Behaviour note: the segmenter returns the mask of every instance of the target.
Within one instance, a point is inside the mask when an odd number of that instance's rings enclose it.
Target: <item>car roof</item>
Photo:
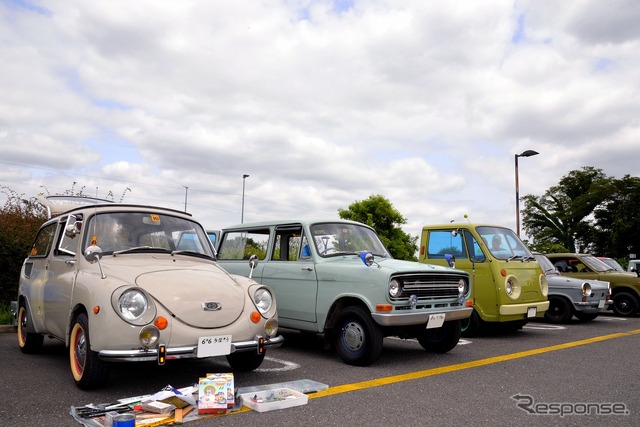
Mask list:
[[[223,231],[234,229],[280,226],[294,225],[298,225],[300,224],[304,226],[308,225],[324,223],[342,223],[359,225],[367,227],[372,229],[372,227],[357,221],[347,220],[338,218],[330,219],[317,219],[313,220],[307,219],[296,219],[274,220],[269,220],[238,224],[226,227],[223,227]]]
[[[463,226],[472,228],[481,227],[490,227],[506,229],[513,230],[506,226],[494,224],[482,223],[458,222],[449,222],[451,223],[432,224],[428,224],[423,226],[423,228],[451,228]]]
[[[167,211],[191,217],[192,215],[189,213],[168,208],[148,205],[130,204],[116,203],[109,200],[90,197],[80,196],[50,195],[46,196],[41,194],[35,197],[39,202],[43,204],[47,210],[49,219],[63,214],[88,208],[104,210],[106,208],[110,210],[121,210],[122,208],[149,209]]]

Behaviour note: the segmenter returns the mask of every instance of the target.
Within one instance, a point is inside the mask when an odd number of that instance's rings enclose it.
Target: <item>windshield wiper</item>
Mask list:
[[[138,252],[158,252],[167,253],[171,252],[168,249],[160,247],[144,246],[137,246],[139,247],[134,247],[113,252],[113,256],[129,253]]]
[[[193,256],[208,259],[215,260],[215,258],[209,255],[195,251],[187,250],[176,250],[171,252],[171,256],[178,254],[190,256]]]

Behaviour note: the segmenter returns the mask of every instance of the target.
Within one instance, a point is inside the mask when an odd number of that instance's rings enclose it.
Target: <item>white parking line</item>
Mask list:
[[[265,356],[264,360],[266,360],[284,365],[283,367],[279,368],[258,368],[253,372],[280,372],[294,370],[300,367],[300,365],[296,363],[278,359],[267,357]]]
[[[523,329],[544,330],[562,330],[566,329],[566,327],[558,325],[544,324],[528,324],[524,326],[523,325]]]

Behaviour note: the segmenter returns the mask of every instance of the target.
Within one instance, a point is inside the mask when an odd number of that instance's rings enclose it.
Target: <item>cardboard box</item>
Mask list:
[[[287,388],[279,388],[241,394],[243,404],[248,407],[258,412],[262,412],[299,406],[307,404],[308,400],[308,396],[295,390]]]
[[[200,378],[198,389],[198,414],[222,414],[226,413],[227,408],[232,408],[234,405],[234,380],[233,373],[217,373],[215,374],[209,374],[204,378]]]

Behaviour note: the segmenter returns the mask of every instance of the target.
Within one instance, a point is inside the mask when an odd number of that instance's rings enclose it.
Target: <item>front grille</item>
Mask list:
[[[435,301],[455,298],[456,300],[459,295],[458,286],[459,280],[465,276],[450,274],[417,274],[393,276],[393,279],[399,280],[402,286],[402,291],[400,295],[394,298],[390,297],[391,301],[396,302],[400,302],[407,301],[411,295],[416,295],[419,301],[423,302],[427,300]]]

